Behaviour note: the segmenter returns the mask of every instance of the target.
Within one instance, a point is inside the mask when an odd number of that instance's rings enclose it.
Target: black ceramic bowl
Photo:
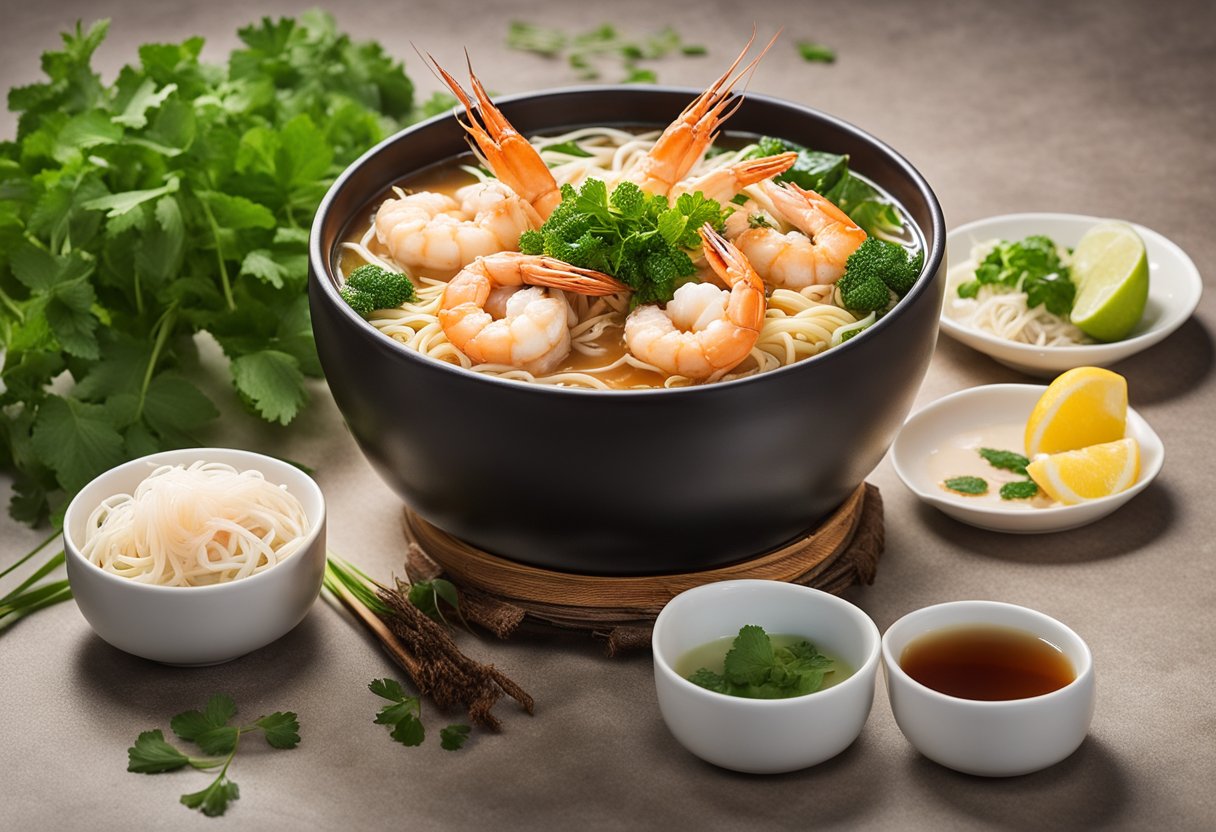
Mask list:
[[[334,275],[334,250],[353,217],[390,182],[465,150],[464,133],[451,116],[429,120],[389,138],[351,165],[329,190],[314,220],[310,244],[310,297],[314,334],[329,386],[362,451],[384,479],[425,519],[487,552],[546,568],[597,574],[650,574],[708,568],[756,555],[803,534],[842,502],[880,461],[911,407],[934,350],[944,277],[944,221],[938,201],[921,175],[893,150],[855,127],[797,104],[749,94],[729,123],[730,130],[778,136],[851,157],[851,166],[899,200],[915,221],[927,247],[924,272],[912,291],[873,328],[820,356],[743,380],[676,390],[600,391],[555,388],[487,377],[423,357],[379,333],[341,301]],[[500,109],[523,134],[550,133],[590,124],[666,126],[699,91],[689,89],[594,86],[503,98]]]

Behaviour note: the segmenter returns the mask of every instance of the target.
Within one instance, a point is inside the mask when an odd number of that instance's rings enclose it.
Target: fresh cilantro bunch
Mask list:
[[[211,697],[203,711],[192,710],[178,714],[170,721],[171,729],[181,740],[196,744],[204,756],[197,757],[186,754],[165,739],[160,729],[142,732],[128,752],[128,772],[153,774],[176,770],[188,766],[201,770],[219,769],[219,773],[207,787],[197,792],[182,794],[180,803],[211,817],[224,814],[230,802],[239,798],[239,787],[226,774],[237,751],[241,738],[252,732],[261,731],[268,744],[274,749],[292,749],[300,742],[298,718],[291,712],[277,712],[260,718],[247,726],[228,725],[238,711],[231,697],[219,694]]]
[[[1026,293],[1028,307],[1044,306],[1052,314],[1064,316],[1071,311],[1076,291],[1075,284],[1071,281],[1068,267],[1061,262],[1055,243],[1046,236],[1034,235],[1017,242],[1001,241],[988,255],[977,269],[975,279],[958,285],[959,297],[975,298],[983,285],[992,285]]]
[[[529,254],[545,254],[576,266],[601,271],[619,279],[633,289],[632,305],[668,302],[680,282],[697,271],[688,253],[701,244],[698,229],[707,222],[720,230],[727,214],[721,205],[699,193],[681,195],[671,207],[665,196],[646,194],[633,182],[621,182],[609,195],[606,184],[600,179],[587,179],[577,191],[571,184],[562,186],[562,201],[538,231],[525,232],[519,239],[520,251]]]
[[[90,67],[91,58],[107,33],[107,21],[63,34],[63,49],[42,55],[47,81],[10,90],[7,104],[20,115],[15,140],[0,143],[0,467],[14,474],[13,517],[32,524],[61,510],[69,497],[93,476],[126,459],[167,448],[202,444],[197,435],[219,412],[197,385],[196,333],[209,332],[224,350],[238,397],[267,421],[288,424],[306,403],[305,376],[320,376],[305,296],[308,227],[315,207],[337,172],[358,154],[415,116],[413,88],[401,65],[374,43],[358,43],[336,30],[332,17],[316,12],[294,19],[269,20],[239,30],[242,44],[221,67],[200,62],[203,38],[139,47],[138,58],[107,85]]]
[[[616,59],[626,73],[622,83],[655,83],[658,77],[652,70],[640,67],[637,61],[658,59],[674,53],[690,56],[701,56],[708,52],[704,46],[684,42],[678,33],[669,26],[652,34],[635,39],[623,35],[612,25],[604,24],[581,33],[569,34],[560,29],[516,21],[509,25],[507,44],[509,48],[530,52],[549,58],[565,58],[582,80],[594,80],[600,77],[599,64]]]
[[[373,722],[389,727],[392,739],[408,747],[417,747],[425,740],[425,730],[421,720],[421,703],[419,697],[407,695],[400,683],[392,678],[374,679],[368,686],[372,693],[391,702],[379,711]],[[441,747],[445,750],[458,750],[463,746],[471,731],[470,726],[462,724],[452,724],[441,729],[440,734]]]
[[[763,627],[748,625],[741,628],[724,660],[724,672],[718,675],[707,668],[699,668],[688,681],[715,692],[741,697],[763,699],[787,698],[812,693],[822,688],[826,674],[835,672],[832,659],[823,655],[808,641],[797,642],[787,647],[775,647]]]
[[[812,150],[790,141],[766,136],[757,142],[756,147],[744,158],[758,158],[793,151],[798,153],[798,158],[791,168],[775,178],[777,182],[790,181],[804,188],[815,191],[835,204],[869,235],[879,232],[896,233],[904,226],[896,207],[874,187],[850,172],[848,166],[849,156]]]

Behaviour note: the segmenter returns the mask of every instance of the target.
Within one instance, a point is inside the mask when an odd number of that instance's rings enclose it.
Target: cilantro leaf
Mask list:
[[[382,678],[371,681],[368,686],[370,691],[380,697],[395,702],[402,701],[408,697],[402,686],[397,680],[390,678]]]
[[[740,629],[731,649],[726,655],[724,662],[725,675],[732,683],[740,685],[761,685],[767,680],[774,663],[773,649],[770,639],[760,626],[748,625]]]
[[[961,476],[952,478],[946,479],[943,484],[947,489],[960,494],[969,495],[979,495],[986,494],[988,490],[988,482],[982,478],[973,476]]]
[[[989,464],[998,469],[1008,470],[1021,475],[1027,476],[1026,467],[1029,463],[1029,459],[1023,455],[1014,452],[989,448],[980,448],[978,452]]]
[[[221,774],[206,788],[198,792],[183,794],[180,798],[180,802],[189,808],[198,810],[208,817],[216,817],[224,814],[230,802],[239,798],[239,789],[236,783],[228,779],[225,774]]]
[[[72,398],[48,395],[39,408],[31,436],[34,449],[44,463],[54,470],[60,482],[69,490],[74,492],[85,485],[99,472],[112,468],[124,460],[123,439],[114,426],[105,408],[100,405],[84,403]]]
[[[175,770],[187,766],[191,759],[165,740],[161,729],[157,729],[140,733],[134,745],[128,749],[128,772],[152,774]]]
[[[469,737],[471,729],[470,726],[463,724],[453,724],[440,729],[441,748],[451,751],[460,749],[465,743]]]
[[[296,747],[300,741],[298,717],[294,712],[275,712],[257,720],[254,724],[262,729],[267,743],[277,749],[290,749]]]
[[[206,753],[212,755],[228,755],[235,749],[238,738],[238,728],[226,725],[236,712],[235,704],[231,698],[221,693],[211,697],[203,712],[192,710],[177,714],[170,722],[171,729],[181,739],[196,743]]]
[[[1039,489],[1037,484],[1030,479],[1022,481],[1011,482],[1003,484],[999,492],[1001,499],[1005,500],[1024,499],[1028,499],[1037,495]]]
[[[421,705],[419,698],[407,695],[399,682],[390,678],[376,679],[368,686],[370,691],[382,698],[389,700],[391,704],[384,706],[374,719],[374,723],[390,726],[390,736],[396,741],[411,747],[420,745],[425,740],[425,730],[420,719]]]
[[[277,421],[285,425],[293,419],[303,405],[306,397],[298,361],[292,356],[277,350],[262,350],[235,358],[230,365],[231,374],[238,390],[267,421]]]
[[[1026,293],[1028,307],[1042,306],[1053,314],[1062,316],[1070,313],[1077,289],[1071,279],[1068,267],[1063,265],[1055,244],[1050,238],[1042,235],[1032,235],[1020,241],[1000,241],[976,268],[975,280],[960,285],[958,289],[960,297],[975,297],[982,285],[994,285],[1010,291],[1020,291]]]
[[[692,683],[704,688],[720,693],[727,694],[730,692],[730,684],[724,676],[713,672],[706,668],[700,668],[687,678]]]

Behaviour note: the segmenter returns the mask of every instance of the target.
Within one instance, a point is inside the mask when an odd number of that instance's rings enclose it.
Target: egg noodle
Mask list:
[[[375,311],[368,321],[382,333],[433,359],[449,362],[482,374],[542,384],[612,390],[623,386],[601,378],[630,372],[653,373],[654,383],[625,385],[639,388],[690,386],[695,380],[679,375],[666,376],[660,369],[625,352],[620,337],[605,336],[613,329],[620,330],[629,311],[629,297],[623,294],[597,298],[569,293],[565,295],[578,322],[571,329],[572,351],[590,359],[603,357],[603,364],[581,359],[579,368],[538,375],[505,364],[475,364],[448,341],[437,317],[447,281],[412,274],[418,299],[399,308]],[[858,322],[856,317],[833,303],[834,287],[817,285],[798,290],[776,289],[769,298],[764,324],[751,354],[721,381],[763,373],[817,354],[833,345],[833,335],[841,328]],[[589,127],[531,140],[559,183],[577,185],[589,177],[615,182],[654,146],[660,132],[637,134],[610,127]],[[358,241],[343,242],[342,246],[362,260],[393,271],[402,271],[392,260],[374,251],[376,232],[373,223]],[[755,147],[751,145],[703,159],[687,174],[690,178],[738,161]],[[744,192],[763,208],[771,207],[763,193],[753,185]],[[462,165],[463,171],[483,181],[489,178],[481,168]],[[581,157],[563,151],[573,143],[589,156]]]
[[[957,289],[960,284],[975,278],[976,271],[985,258],[1000,244],[1000,240],[992,239],[973,244],[968,260],[950,267],[947,278],[947,302],[951,317],[969,326],[1007,340],[1038,346],[1070,346],[1094,343],[1067,318],[1050,313],[1044,306],[1029,307],[1027,293],[1006,287],[989,284],[981,286],[975,298],[958,297]],[[1066,249],[1059,249],[1061,263],[1068,265],[1070,258]]]
[[[300,501],[283,486],[273,485],[256,470],[238,471],[230,465],[198,461],[189,466],[169,465],[156,468],[138,485],[133,494],[119,494],[105,499],[88,517],[81,551],[84,557],[106,571],[142,583],[170,586],[199,586],[237,580],[269,569],[301,549],[310,523]]]

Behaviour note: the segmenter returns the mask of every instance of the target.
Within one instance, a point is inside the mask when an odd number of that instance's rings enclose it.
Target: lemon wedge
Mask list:
[[[1118,440],[1125,435],[1127,406],[1127,382],[1120,374],[1096,367],[1080,367],[1065,372],[1052,382],[1036,404],[1027,422],[1025,434],[1026,455],[1032,458],[1040,454],[1054,454]]]
[[[1130,437],[1077,450],[1042,456],[1033,460],[1027,467],[1028,474],[1043,491],[1062,504],[1071,505],[1119,493],[1134,485],[1139,475],[1139,445],[1135,439]]]

